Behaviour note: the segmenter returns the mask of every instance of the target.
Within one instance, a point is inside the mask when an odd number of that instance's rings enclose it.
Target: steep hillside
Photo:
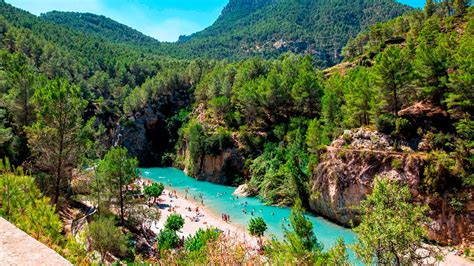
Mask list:
[[[41,18],[56,24],[60,24],[86,33],[97,35],[118,43],[125,43],[143,45],[147,45],[158,44],[158,41],[150,37],[145,35],[140,32],[104,16],[87,13],[67,12],[52,11],[41,15]]]
[[[146,47],[141,47],[124,42],[118,43],[111,39],[106,35],[89,33],[51,22],[8,4],[0,0],[0,17],[4,18],[10,26],[15,27],[25,35],[25,42],[30,41],[28,38],[41,40],[49,43],[48,48],[54,47],[70,57],[70,62],[65,67],[72,67],[75,65],[81,65],[82,69],[80,75],[90,76],[97,70],[108,72],[113,75],[115,74],[113,69],[120,65],[129,69],[138,61],[142,61],[150,62],[150,60],[156,61],[162,58],[157,52],[152,52]],[[38,42],[28,43],[29,46],[37,46],[29,49],[28,53],[34,57],[39,57],[42,51]],[[151,67],[147,69],[138,69],[138,65],[134,71],[149,71]],[[145,77],[141,77],[138,83],[141,84]],[[35,62],[41,62],[40,58],[34,58]]]
[[[184,36],[179,39],[182,47],[194,53],[210,57],[225,58],[239,58],[257,55],[273,58],[287,51],[305,54],[311,54],[320,60],[319,64],[325,66],[333,65],[341,60],[340,53],[342,48],[348,40],[375,23],[388,20],[410,10],[408,6],[403,5],[391,0],[359,0],[353,1],[345,0],[231,0],[215,23],[207,29],[189,36]]]
[[[285,55],[276,60],[250,59],[237,63],[221,64],[203,78],[195,92],[196,103],[189,122],[182,130],[175,163],[196,178],[223,183],[246,183],[249,191],[270,204],[292,205],[298,197],[308,202],[314,211],[344,224],[358,217],[350,209],[370,193],[376,177],[399,180],[411,186],[413,194],[420,201],[430,205],[436,228],[430,228],[430,237],[442,242],[461,243],[463,238],[474,241],[469,233],[474,215],[472,190],[474,186],[473,135],[473,71],[474,7],[436,5],[432,13],[418,11],[375,25],[349,43],[345,50],[347,61],[326,71],[315,71],[311,56]]]
[[[375,23],[388,20],[411,10],[409,7],[398,3],[394,0],[359,0],[355,1],[343,0],[322,1],[321,0],[233,0],[228,3],[215,23],[207,29],[189,36],[181,36],[178,43],[161,43],[130,28],[105,17],[91,14],[67,12],[51,12],[40,17],[47,21],[115,42],[136,45],[147,48],[154,53],[170,55],[179,58],[186,58],[241,59],[257,55],[269,58],[275,58],[284,53],[290,51],[302,54],[311,54],[317,59],[316,63],[320,66],[330,66],[341,61],[341,50],[348,40]]]

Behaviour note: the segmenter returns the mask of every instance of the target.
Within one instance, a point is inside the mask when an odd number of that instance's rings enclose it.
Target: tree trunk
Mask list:
[[[120,171],[119,181],[120,193],[120,201],[121,225],[124,225],[124,212],[123,195],[123,180],[122,171]]]
[[[393,88],[394,98],[394,106],[395,104],[394,108],[395,116],[399,117],[398,116],[398,103],[397,88],[395,87]]]

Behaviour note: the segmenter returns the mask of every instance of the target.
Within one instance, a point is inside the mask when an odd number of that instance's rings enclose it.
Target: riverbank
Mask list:
[[[231,239],[235,240],[235,244],[243,244],[251,249],[256,249],[258,246],[257,239],[249,234],[243,226],[231,222],[226,222],[215,213],[212,212],[199,202],[191,199],[186,199],[185,196],[176,191],[176,195],[174,197],[175,192],[168,188],[164,190],[162,195],[156,205],[161,213],[160,219],[151,223],[151,229],[156,233],[157,233],[164,228],[164,223],[169,216],[174,213],[181,215],[185,219],[185,223],[183,227],[178,233],[179,236],[185,238],[196,233],[199,229],[216,228]]]

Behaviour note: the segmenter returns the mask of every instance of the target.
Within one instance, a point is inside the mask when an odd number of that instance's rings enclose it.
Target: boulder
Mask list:
[[[249,188],[248,184],[241,184],[233,193],[233,195],[241,197],[248,197],[255,196],[255,192],[253,191]]]

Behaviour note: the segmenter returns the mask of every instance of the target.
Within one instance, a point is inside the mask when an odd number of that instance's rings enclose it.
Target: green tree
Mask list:
[[[128,185],[138,178],[138,162],[136,158],[129,158],[127,148],[117,147],[109,150],[102,161],[99,163],[98,170],[98,174],[104,182],[105,186],[109,188],[111,197],[118,197],[118,201],[120,206],[120,217],[122,226],[125,222],[124,221],[126,198],[127,198],[126,193]]]
[[[323,129],[324,129],[318,119],[314,119],[310,121],[306,135],[306,144],[310,153],[317,155],[319,160],[319,152],[323,146],[329,143],[329,140],[325,137]]]
[[[160,231],[157,237],[157,249],[160,251],[169,250],[175,248],[179,245],[180,240],[179,237],[176,232],[168,229],[165,229]]]
[[[387,102],[393,114],[397,116],[401,106],[401,98],[405,96],[407,86],[410,81],[411,65],[409,59],[409,55],[406,50],[393,46],[391,46],[382,53],[377,56],[376,60],[376,64],[374,67],[374,71],[377,83],[384,94],[388,96]]]
[[[366,264],[389,265],[423,264],[423,260],[430,256],[438,259],[439,255],[435,250],[424,245],[423,241],[426,236],[426,230],[423,226],[429,223],[429,219],[426,214],[427,207],[413,204],[410,191],[407,186],[400,186],[397,182],[381,179],[377,179],[374,185],[373,192],[363,201],[358,209],[362,213],[360,225],[354,229],[358,236],[358,241],[354,246],[354,250],[357,256]],[[426,254],[419,250],[428,250]]]
[[[344,95],[345,103],[342,108],[344,115],[344,126],[347,128],[353,128],[363,126],[367,126],[375,120],[375,116],[378,112],[378,108],[380,104],[380,100],[379,94],[374,85],[373,78],[369,69],[361,67],[356,67],[349,72],[344,89]]]
[[[26,129],[29,147],[36,159],[36,163],[40,169],[44,169],[50,174],[54,176],[53,188],[54,204],[58,203],[63,182],[66,182],[69,176],[66,172],[66,167],[75,167],[78,160],[84,147],[83,128],[83,121],[82,116],[85,106],[85,102],[80,96],[79,87],[70,84],[66,81],[57,79],[49,82],[47,85],[36,90],[34,97],[34,103],[38,106],[37,121],[31,126]]]
[[[284,232],[289,235],[293,234],[296,235],[302,244],[305,249],[311,251],[318,251],[322,250],[322,245],[318,242],[313,230],[313,226],[310,220],[305,217],[304,213],[304,209],[303,209],[301,200],[297,199],[294,205],[291,210],[290,219],[289,218],[292,231]]]
[[[183,226],[185,222],[184,218],[182,218],[182,216],[178,214],[172,214],[167,218],[164,228],[173,231],[177,231],[181,229]]]
[[[339,131],[341,126],[342,120],[341,108],[344,95],[343,90],[345,82],[345,78],[339,74],[335,74],[325,81],[324,94],[322,98],[322,110],[321,123],[323,121],[326,134],[330,141],[339,135]]]
[[[336,242],[334,247],[333,247],[328,251],[327,258],[327,265],[347,266],[351,265],[349,262],[349,256],[347,250],[347,248],[342,238],[338,238]]]
[[[424,10],[426,17],[430,17],[435,13],[436,9],[436,5],[433,0],[426,0],[425,7],[424,5]]]
[[[145,187],[144,192],[146,196],[155,198],[153,202],[156,203],[157,197],[158,199],[161,195],[164,189],[164,185],[161,183],[153,183],[152,185]]]
[[[12,130],[12,128],[7,126],[6,112],[4,109],[0,109],[0,146],[2,149],[1,153],[0,151],[0,156],[4,156],[7,155],[2,153],[7,150],[6,147],[13,137]]]
[[[314,69],[313,64],[312,58],[309,56],[305,56],[301,61],[298,67],[298,73],[291,89],[291,96],[294,102],[295,106],[297,112],[303,114],[310,116],[313,116],[320,113],[321,109],[322,86],[321,85],[318,77]]]
[[[90,223],[87,231],[87,235],[90,241],[91,247],[99,252],[101,256],[101,261],[103,264],[107,253],[113,253],[111,254],[122,256],[127,252],[127,240],[125,236],[121,231],[121,229],[115,226],[114,220],[107,218],[99,218],[99,219]]]
[[[267,226],[263,218],[261,217],[254,217],[256,218],[251,218],[248,224],[248,231],[249,231],[251,235],[255,236],[262,237],[267,229]]]
[[[207,244],[209,241],[216,240],[220,235],[220,231],[215,228],[208,228],[204,230],[200,227],[197,232],[192,236],[189,236],[186,240],[184,244],[184,248],[189,252],[201,251]]]
[[[56,213],[55,207],[49,204],[49,198],[43,197],[35,182],[34,178],[25,174],[21,168],[13,169],[8,160],[0,160],[0,216],[4,218],[41,242],[56,250],[61,245],[64,240],[62,235],[63,225],[59,217]]]
[[[158,250],[162,251],[172,249],[177,247],[180,242],[179,236],[177,235],[177,231],[181,229],[185,222],[181,215],[177,214],[171,214],[167,219],[165,223],[164,229],[160,231],[157,237]]]
[[[469,6],[469,0],[453,0],[453,4],[456,16],[460,17],[465,14]]]
[[[455,46],[453,42],[449,39],[452,37],[440,35],[435,41],[429,40],[422,40],[416,50],[416,56],[413,65],[416,76],[416,84],[422,88],[424,98],[429,101],[437,105],[441,105],[444,99],[447,90],[448,74],[448,70],[450,66],[450,60],[451,56],[450,53],[451,47]],[[439,30],[435,28],[431,30],[437,31]]]
[[[290,228],[284,228],[284,241],[272,240],[270,243],[265,249],[266,254],[270,259],[270,264],[294,264],[298,265],[302,264],[306,265],[319,264],[323,265],[327,263],[327,254],[324,253],[322,245],[318,242],[314,233],[312,223],[304,217],[304,211],[301,205],[301,200],[297,199],[294,206],[292,207],[290,217]]]

